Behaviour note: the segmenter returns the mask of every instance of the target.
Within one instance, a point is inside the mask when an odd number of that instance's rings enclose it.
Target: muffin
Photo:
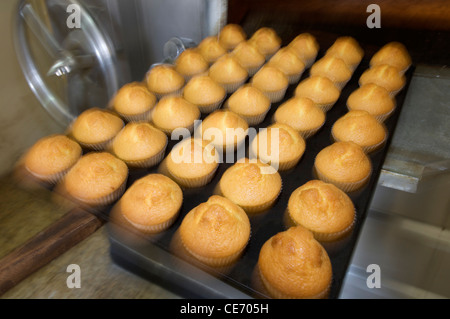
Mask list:
[[[221,107],[222,103],[226,97],[226,90],[209,76],[207,75],[199,75],[192,78],[185,86],[183,92],[183,97],[189,102],[197,106],[201,113],[210,113],[217,109]]]
[[[259,124],[263,122],[271,106],[271,103],[268,97],[258,89],[249,85],[244,85],[232,94],[225,103],[225,107],[235,113],[242,117],[250,126]]]
[[[315,37],[308,33],[301,33],[294,38],[288,45],[291,49],[292,48],[297,55],[303,62],[305,64],[305,68],[310,68],[315,61],[319,51],[319,45]]]
[[[352,71],[343,60],[337,57],[330,55],[326,55],[320,59],[313,64],[310,70],[310,75],[313,76],[317,75],[329,78],[336,86],[341,91],[352,77]]]
[[[248,132],[248,123],[241,117],[237,114],[229,110],[217,110],[207,116],[198,127],[196,132],[196,136],[200,136],[205,140],[210,142],[221,152],[228,150],[235,150],[244,142]]]
[[[265,65],[251,78],[251,85],[257,88],[263,92],[269,99],[271,103],[275,103],[281,101],[284,97],[287,89],[289,85],[289,81],[287,76],[283,72],[277,68],[272,66]]]
[[[293,49],[287,47],[283,47],[276,52],[270,59],[267,63],[267,65],[276,67],[284,73],[288,78],[289,84],[297,83],[300,79],[305,69],[305,65],[302,61],[296,54]]]
[[[305,140],[317,133],[324,124],[326,119],[326,115],[313,101],[308,98],[295,96],[281,104],[275,112],[273,118],[274,122],[287,125],[298,131]]]
[[[280,232],[268,239],[263,245],[260,251],[257,265],[258,271],[264,287],[272,298],[281,299],[322,299],[327,298],[332,281],[332,267],[330,259],[326,251],[320,243],[314,239],[313,233],[301,226],[290,227],[287,231]]]
[[[141,121],[146,121],[149,119],[150,113],[157,101],[156,96],[150,92],[145,84],[137,82],[132,82],[126,84],[119,89],[112,101],[112,107],[126,122]]]
[[[203,186],[210,182],[214,175],[219,165],[219,157],[217,152],[213,145],[207,141],[196,138],[185,138],[174,146],[166,159],[166,164],[167,170],[172,178],[181,186],[191,188]]]
[[[408,70],[412,63],[411,57],[407,49],[403,43],[393,41],[385,45],[373,55],[370,61],[370,67],[381,65],[389,65],[395,67],[403,74]]]
[[[150,174],[136,180],[125,192],[116,205],[120,213],[133,227],[142,232],[148,234],[152,234],[159,233],[169,228],[174,222],[178,216],[183,200],[183,194],[181,188],[173,181],[169,178],[161,174]]]
[[[164,156],[168,141],[167,135],[165,133],[146,122],[130,122],[119,132],[112,142],[110,147],[111,153],[126,163],[130,167],[136,167],[145,168],[152,167],[160,163]]]
[[[165,133],[169,135],[176,129],[188,129],[192,134],[194,127],[195,121],[200,118],[201,113],[198,107],[182,97],[176,96],[167,96],[159,101],[155,107],[152,114],[152,121],[154,125]]]
[[[81,113],[73,122],[69,128],[69,135],[73,138],[85,149],[100,151],[105,149],[110,141],[112,140],[123,127],[125,123],[120,117],[108,111],[97,108],[91,108]]]
[[[128,167],[124,162],[108,152],[92,152],[82,156],[74,166],[70,169],[61,182],[62,192],[75,201],[90,206],[105,206],[113,203],[122,195],[125,190],[128,177]]]
[[[359,85],[362,86],[366,84],[372,83],[382,87],[386,89],[393,98],[402,90],[406,83],[406,79],[404,75],[395,67],[385,64],[383,65],[377,65],[370,68],[363,72],[363,73],[359,79]]]
[[[333,184],[345,192],[350,192],[358,190],[364,186],[369,181],[372,171],[372,165],[369,158],[360,146],[352,142],[336,142],[321,150],[316,156],[314,165],[315,171],[319,179],[325,182]]]
[[[353,142],[360,146],[367,154],[378,149],[384,144],[387,138],[387,131],[386,127],[366,111],[362,110],[353,110],[338,119],[332,126],[331,132],[333,140],[338,142],[343,141],[348,141]]]
[[[298,97],[305,97],[311,99],[322,111],[327,112],[332,108],[339,98],[341,93],[331,80],[326,77],[317,75],[315,76],[311,76],[301,81],[298,85],[295,90],[294,95]]]
[[[214,80],[224,87],[227,93],[232,93],[238,88],[246,81],[248,77],[248,73],[246,69],[240,65],[238,61],[234,57],[228,54],[221,57],[212,65],[209,70],[209,76]]]
[[[208,63],[209,65],[213,64],[216,60],[227,53],[227,51],[220,43],[217,36],[209,36],[205,38],[199,43],[197,47],[200,53],[203,57]]]
[[[290,196],[288,202],[287,210],[291,221],[296,225],[300,225],[311,231],[318,242],[329,242],[338,240],[349,234],[353,228],[356,216],[355,212],[355,208],[352,201],[346,193],[332,184],[326,183],[319,180],[311,180],[294,190]]]
[[[355,110],[363,110],[374,116],[378,121],[382,122],[386,120],[392,113],[395,109],[396,105],[396,101],[389,93],[386,89],[373,83],[369,83],[361,86],[350,94],[348,98],[346,103],[347,107],[350,111]]]
[[[61,134],[55,134],[41,138],[36,142],[32,146],[25,154],[23,160],[23,164],[26,171],[40,181],[53,185],[57,183],[80,158],[82,155],[82,149],[79,144],[66,136]]]
[[[343,36],[337,38],[333,44],[327,49],[325,55],[331,55],[339,58],[343,60],[351,70],[353,72],[357,68],[361,61],[364,55],[364,50],[360,46],[358,42],[352,37],[348,36]]]
[[[181,52],[178,56],[175,61],[175,69],[179,74],[183,76],[187,83],[193,76],[198,75],[205,74],[208,72],[209,64],[203,57],[200,52],[197,48],[188,48]]]
[[[247,70],[249,76],[253,76],[261,67],[266,61],[264,55],[260,53],[256,47],[252,45],[247,41],[243,41],[236,46],[230,54],[237,60],[239,64]]]
[[[232,51],[238,44],[246,40],[247,36],[241,25],[231,23],[224,26],[220,31],[218,35],[219,42],[223,48],[228,51]]]
[[[269,27],[262,27],[255,31],[251,37],[248,41],[257,48],[259,52],[265,56],[266,60],[268,60],[278,51],[281,46],[282,41],[278,35],[275,30]]]
[[[280,174],[269,165],[264,163],[259,160],[253,160],[246,158],[241,158],[224,172],[219,182],[219,193],[244,209],[248,213],[252,214],[261,212],[268,209],[274,204],[280,193],[282,188],[282,180]]]
[[[181,95],[182,89],[185,84],[185,80],[183,76],[178,73],[172,65],[166,64],[158,64],[153,67],[147,72],[145,81],[150,92],[154,93],[158,99],[168,95]]]
[[[271,165],[276,169],[283,171],[291,169],[299,162],[304,153],[306,145],[305,141],[299,133],[299,132],[287,125],[279,123],[275,123],[260,131],[253,140],[250,145],[250,151],[260,160]]]
[[[205,202],[201,203],[195,207],[184,217],[179,229],[179,234],[183,245],[189,253],[201,262],[209,266],[216,267],[232,264],[239,259],[248,244],[250,237],[251,228],[249,219],[244,210],[229,200],[221,196],[213,195]]]

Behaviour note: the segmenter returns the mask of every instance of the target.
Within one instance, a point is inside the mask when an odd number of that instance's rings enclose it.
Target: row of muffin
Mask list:
[[[104,142],[99,143],[89,143],[90,141],[81,142],[84,139],[73,132],[77,132],[86,135],[86,138],[98,138],[98,132],[93,132],[88,128],[93,127],[99,127],[98,122],[101,122],[102,117],[107,117],[108,126],[104,127],[100,127],[100,130],[111,129],[117,133],[122,128],[123,124],[118,118],[113,115],[106,112],[102,114],[100,110],[90,110],[77,119],[71,131],[76,140],[79,141],[83,146],[92,147],[97,150],[101,150],[106,146]],[[135,132],[130,135],[125,134],[123,145],[130,145],[130,138],[136,139],[136,137],[145,136],[145,130],[151,130],[155,133],[155,137],[158,143],[151,142],[152,149],[151,152],[153,152],[151,158],[139,159],[135,161],[132,158],[128,164],[132,165],[136,164],[141,165],[153,165],[162,160],[167,143],[167,139],[156,129],[152,129],[150,125],[135,127],[132,130],[130,124],[130,131]],[[300,158],[304,149],[304,143],[302,144],[300,139],[296,137],[295,141],[300,141],[296,146],[297,153],[294,158],[288,161],[290,165],[286,168],[291,168]],[[131,154],[136,155],[139,149],[131,151],[125,147],[123,154]],[[90,114],[97,114],[89,119],[83,120],[84,116]],[[286,128],[282,131],[288,133],[290,137],[296,136]],[[77,150],[72,153],[76,156],[80,156],[80,152]],[[148,151],[148,149],[140,147],[140,151]],[[89,123],[95,123],[95,125],[89,125]],[[45,157],[39,157],[42,159],[46,160]],[[114,153],[117,154],[118,150]]]
[[[99,169],[95,170],[97,169],[93,169],[93,171],[97,172],[98,171],[102,171],[102,170],[100,167]],[[110,175],[108,172],[106,175]],[[89,165],[92,166],[92,164]],[[120,190],[119,193],[121,192]],[[114,166],[113,164],[112,166]],[[117,164],[117,163],[116,162],[116,164]],[[120,165],[119,164],[119,166],[120,166]],[[123,166],[122,165],[122,167],[123,167]],[[276,188],[275,187],[275,189],[276,189]],[[91,189],[91,191],[92,191],[92,190]]]
[[[76,140],[80,142],[83,146],[92,147],[97,150],[103,149],[107,145],[102,141],[100,144],[96,143],[95,144],[88,140],[81,142],[84,137],[77,136],[74,132],[86,135],[86,138],[93,138],[97,139],[99,136],[98,132],[93,132],[90,127],[100,127],[100,131],[111,129],[117,133],[123,126],[123,122],[118,118],[111,114],[97,110],[89,110],[77,119],[74,124],[71,131]],[[131,153],[129,148],[125,147],[123,151],[124,154],[131,154],[135,155],[140,151],[152,152],[151,158],[139,159],[135,161],[131,159],[130,165],[137,164],[153,165],[157,163],[162,159],[167,143],[167,138],[157,130],[148,125],[136,127],[132,129],[130,124],[130,131],[135,132],[130,135],[124,134],[124,141],[121,145],[129,145],[131,136],[134,139],[139,136],[146,136],[145,130],[151,130],[155,135],[157,143],[151,142],[146,148],[134,149]],[[80,151],[72,146],[74,150],[72,154],[75,154],[69,162],[73,164],[74,158],[80,155]],[[304,150],[304,145],[297,147],[297,161]],[[98,125],[105,116],[108,125],[104,126]],[[41,162],[48,160],[45,156],[34,156],[40,158]],[[35,173],[41,177],[45,174],[35,169]],[[35,162],[27,166],[38,165],[39,160],[35,160]],[[94,116],[84,120],[84,117],[94,113]],[[34,153],[30,152],[29,159],[34,157],[30,155]],[[54,178],[53,174],[47,174],[52,178]],[[61,166],[64,161],[59,161]],[[95,125],[91,125],[88,123],[95,123]],[[350,125],[342,125],[345,127]],[[287,132],[292,136],[291,132]],[[57,168],[57,165],[52,166]],[[105,133],[110,134],[110,132]],[[68,141],[63,142],[68,143]]]

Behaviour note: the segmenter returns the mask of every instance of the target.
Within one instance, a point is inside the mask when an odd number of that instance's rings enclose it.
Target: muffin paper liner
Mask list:
[[[244,79],[244,80],[236,82],[230,83],[222,83],[218,82],[226,91],[228,94],[233,93],[246,82],[247,78]]]
[[[153,156],[147,159],[139,160],[128,160],[122,159],[129,167],[136,168],[149,168],[155,166],[160,163],[163,159],[165,155],[166,148],[168,143],[166,141],[166,145],[163,148],[163,149]]]
[[[117,112],[119,116],[128,122],[148,122],[150,119],[153,108],[149,109],[149,110],[139,114],[131,115],[118,112]]]
[[[287,86],[277,91],[262,91],[269,99],[272,102],[270,103],[275,103],[279,102],[284,98],[287,88]]]
[[[205,264],[209,266],[216,267],[220,267],[229,265],[233,263],[238,259],[239,259],[243,252],[245,248],[245,246],[240,250],[229,256],[224,257],[220,258],[205,257],[195,253],[183,242],[182,237],[181,239],[182,243],[187,252],[193,256],[195,258]]]
[[[225,98],[221,100],[220,101],[208,104],[203,105],[199,104],[196,104],[199,109],[201,113],[206,114],[211,113],[221,107],[223,103]]]
[[[195,178],[183,178],[175,175],[171,172],[169,171],[170,174],[176,181],[181,186],[189,188],[194,188],[203,186],[209,183],[213,178],[217,170],[218,166],[217,164],[217,167],[206,175]]]
[[[316,173],[318,178],[323,181],[334,185],[342,190],[347,193],[355,191],[360,189],[365,186],[365,185],[369,180],[372,174],[372,170],[370,171],[368,175],[361,180],[356,182],[348,183],[336,181],[329,178],[320,172],[317,168],[318,167],[314,167]]]
[[[158,224],[152,225],[143,225],[132,221],[123,214],[122,215],[131,225],[140,231],[145,233],[148,234],[155,234],[164,231],[170,227],[175,221],[178,217],[179,213],[178,211],[176,214],[164,222]]]
[[[379,149],[384,145],[387,140],[388,134],[387,129],[386,131],[386,135],[384,139],[378,143],[373,145],[359,145],[359,144],[355,142],[357,144],[361,147],[366,154],[369,154]],[[340,142],[342,140],[337,139],[333,133],[333,130],[331,130],[331,137],[332,141],[336,142]]]
[[[316,103],[316,104],[322,111],[327,112],[334,106],[335,102],[330,102],[332,103]]]
[[[261,271],[258,270],[259,275],[261,282],[268,293],[272,298],[277,299],[296,299],[296,298],[284,293],[273,287],[269,281],[265,278]],[[330,283],[324,290],[314,295],[310,296],[305,296],[304,299],[326,299],[328,296],[331,286],[331,285],[332,279]]]
[[[69,196],[74,200],[77,202],[90,206],[99,207],[106,206],[111,204],[120,198],[125,191],[126,187],[127,179],[125,179],[125,181],[115,190],[109,194],[100,198],[94,199],[84,199],[74,196],[68,192],[66,191]]]
[[[300,79],[303,73],[303,70],[302,72],[295,74],[287,75],[289,84],[290,85],[296,84]]]

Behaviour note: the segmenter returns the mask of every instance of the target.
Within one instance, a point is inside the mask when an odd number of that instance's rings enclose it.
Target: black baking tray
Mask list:
[[[221,163],[212,181],[204,187],[193,189],[183,189],[184,200],[178,219],[169,229],[158,235],[146,236],[123,224],[123,221],[110,210],[102,211],[109,219],[108,228],[111,256],[114,262],[126,269],[149,280],[157,283],[183,297],[190,298],[267,298],[267,295],[255,286],[255,269],[260,249],[264,242],[277,233],[286,229],[284,214],[290,194],[297,188],[312,179],[316,179],[313,169],[314,160],[319,151],[333,143],[330,134],[331,128],[335,121],[347,112],[346,101],[349,95],[358,88],[358,78],[369,66],[370,55],[366,55],[341,93],[340,97],[331,110],[327,112],[325,125],[312,137],[307,140],[305,153],[296,167],[286,172],[280,172],[283,183],[283,189],[276,203],[270,210],[250,217],[252,233],[250,241],[243,255],[230,271],[223,272],[198,264],[174,251],[173,243],[177,235],[177,230],[186,214],[193,208],[215,193],[215,187],[224,172],[233,163]],[[373,172],[369,181],[362,190],[349,194],[356,208],[357,217],[353,232],[337,245],[325,246],[329,254],[333,270],[332,286],[328,298],[333,299],[338,298],[361,228],[364,222],[393,133],[401,111],[414,70],[414,65],[405,74],[407,81],[405,87],[396,97],[397,108],[385,122],[388,133],[388,138],[383,148],[369,155],[373,165]],[[306,70],[299,82],[288,87],[284,100],[273,104],[264,122],[256,126],[257,129],[266,127],[272,123],[272,116],[279,105],[293,96],[295,88],[300,81],[309,76],[309,70]],[[148,174],[159,172],[159,166],[150,169],[130,170],[128,186],[138,179]],[[170,141],[166,154],[179,141]],[[321,48],[317,60],[323,55],[326,48]],[[249,141],[244,144],[248,150]]]

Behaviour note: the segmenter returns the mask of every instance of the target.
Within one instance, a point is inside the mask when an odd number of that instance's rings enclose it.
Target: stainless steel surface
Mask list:
[[[450,173],[448,166],[450,159],[450,86],[449,68],[444,67],[418,66],[411,82],[406,100],[373,197],[368,215],[361,232],[341,293],[340,298],[450,298],[450,229]],[[366,268],[373,263],[380,267],[381,288],[369,288],[366,281],[371,274]]]

